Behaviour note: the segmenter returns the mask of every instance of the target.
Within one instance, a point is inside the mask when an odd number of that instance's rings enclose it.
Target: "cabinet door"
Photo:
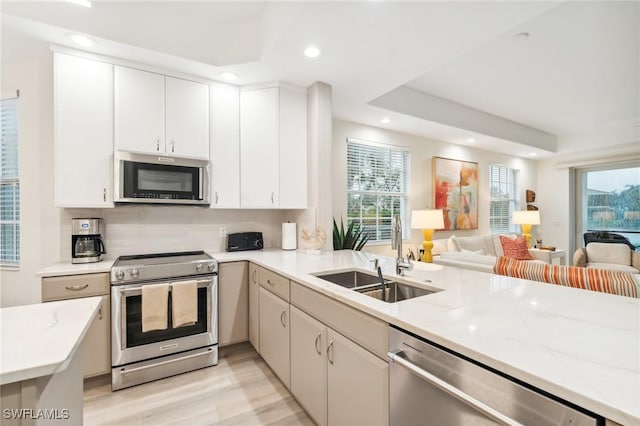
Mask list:
[[[328,363],[328,424],[333,425],[389,425],[388,396],[388,364],[333,330],[328,329],[328,347],[327,351]]]
[[[319,426],[327,426],[327,361],[326,357],[327,337],[327,327],[310,316],[291,305],[290,339],[291,351],[291,392],[296,399]]]
[[[111,361],[110,316],[110,295],[103,295],[100,308],[97,316],[87,332],[83,342],[83,377],[86,378],[108,373],[111,371]]]
[[[241,118],[240,126],[241,130],[241,206],[251,208],[272,208],[278,206],[279,194],[279,110],[278,106],[279,88],[241,90],[240,100]]]
[[[255,349],[259,352],[259,307],[259,293],[258,270],[258,266],[250,262],[249,267],[249,340]]]
[[[219,264],[219,345],[223,346],[235,343],[243,342],[248,340],[248,262],[233,262]]]
[[[279,150],[280,161],[279,192],[279,208],[293,208],[302,209],[307,207],[307,100],[306,91],[289,88],[280,88]]]
[[[115,149],[144,153],[165,155],[165,77],[162,75],[120,66],[115,66],[114,88],[115,92],[115,104],[114,108],[115,116]]]
[[[240,208],[240,108],[239,89],[234,86],[219,84],[211,85],[210,96],[211,113],[210,118],[211,140],[211,203],[210,208]]]
[[[166,125],[166,155],[171,156],[195,158],[209,160],[209,85],[171,77],[165,77]]]
[[[288,388],[290,388],[290,351],[289,328],[289,303],[281,299],[264,288],[260,287],[259,290],[260,319],[259,323],[260,333],[260,354],[267,363],[285,385]]]
[[[55,203],[56,207],[91,207],[96,208],[113,207],[112,175],[113,171],[113,65],[60,53],[54,53],[54,171]]]

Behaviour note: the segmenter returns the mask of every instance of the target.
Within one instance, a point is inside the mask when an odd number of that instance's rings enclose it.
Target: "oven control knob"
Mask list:
[[[202,272],[203,268],[203,264],[200,263],[196,265],[196,271],[198,272]]]
[[[138,278],[139,276],[139,271],[136,269],[132,269],[130,272],[131,277],[134,278]]]
[[[123,271],[117,271],[115,275],[116,279],[119,280],[123,280],[125,275]]]
[[[215,268],[215,264],[213,263],[211,263],[207,265],[209,273],[210,272],[213,272]]]

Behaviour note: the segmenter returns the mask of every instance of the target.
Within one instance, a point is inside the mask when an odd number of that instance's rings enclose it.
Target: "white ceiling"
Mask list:
[[[581,138],[574,135],[615,127],[619,143],[638,142],[640,107],[640,17],[639,2],[543,2],[539,1],[497,2],[382,2],[216,2],[94,1],[91,9],[64,2],[2,1],[2,61],[11,61],[28,49],[18,41],[36,38],[52,43],[71,45],[64,35],[70,31],[86,33],[98,41],[91,51],[214,79],[227,69],[240,74],[238,85],[278,79],[305,86],[321,80],[333,86],[334,117],[465,145],[470,137],[477,139],[473,146],[520,156],[536,153],[538,158],[577,148],[566,141],[588,141],[593,145],[603,144],[601,138]],[[318,59],[307,59],[301,52],[312,42],[324,51]],[[523,31],[531,34],[527,40],[519,41],[512,36]],[[378,121],[387,115],[393,122],[383,125]],[[426,107],[429,100],[435,100],[440,108]],[[425,102],[411,104],[407,95]]]

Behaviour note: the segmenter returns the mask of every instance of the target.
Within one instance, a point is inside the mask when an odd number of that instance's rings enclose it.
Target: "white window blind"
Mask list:
[[[403,226],[403,236],[407,227],[406,223],[408,196],[407,182],[408,177],[409,152],[400,148],[348,139],[347,144],[347,223],[355,222],[371,235],[371,241],[386,241],[391,239],[391,231],[392,219],[395,214],[400,214]]]
[[[1,136],[0,147],[0,264],[5,265],[17,266],[20,262],[20,228],[19,224],[20,214],[20,191],[18,161],[18,98],[3,99],[0,103]]]
[[[491,198],[490,205],[490,228],[492,234],[514,232],[515,228],[511,221],[512,214],[515,209],[516,199],[516,184],[515,180],[516,170],[497,164],[490,164],[490,194]]]

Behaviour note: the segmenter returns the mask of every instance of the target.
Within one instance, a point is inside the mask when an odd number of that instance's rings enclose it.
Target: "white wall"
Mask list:
[[[436,156],[467,161],[477,162],[479,167],[479,213],[477,230],[435,231],[434,238],[444,238],[454,234],[461,235],[489,234],[489,167],[491,163],[498,163],[519,170],[517,178],[521,203],[520,208],[525,208],[524,195],[526,189],[537,191],[537,169],[536,162],[506,155],[471,148],[444,142],[338,120],[333,121],[333,215],[338,221],[341,216],[346,218],[346,139],[353,138],[408,148],[411,152],[409,194],[409,209],[422,209],[433,206],[432,180],[432,157]],[[420,230],[412,230],[411,241],[414,245],[422,245],[422,234]]]

